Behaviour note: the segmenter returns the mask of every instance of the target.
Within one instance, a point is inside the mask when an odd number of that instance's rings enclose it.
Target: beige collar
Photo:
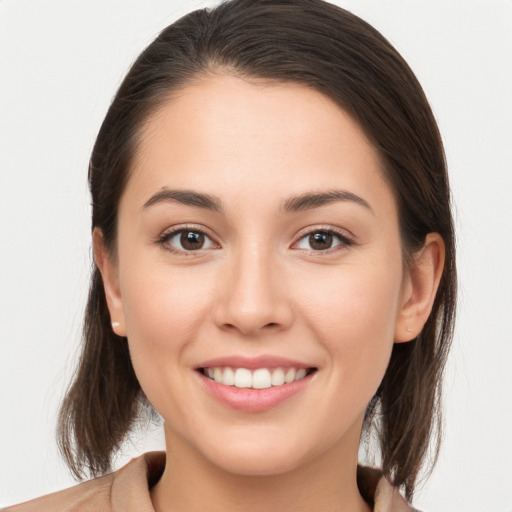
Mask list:
[[[363,497],[373,508],[373,512],[414,512],[414,509],[409,506],[397,489],[392,486],[379,470],[369,467],[359,466],[357,478],[359,488]],[[141,478],[140,473],[145,469],[147,473],[147,479],[150,487],[155,484],[162,475],[165,464],[165,452],[151,452],[134,460],[127,466],[121,470],[125,472],[122,478],[118,478],[115,485],[116,493],[113,497],[119,496],[120,501],[117,508],[121,510],[127,510],[128,503],[124,499],[126,495],[126,488],[124,482],[132,482]],[[149,503],[144,503],[145,508],[140,508],[140,512],[155,512]],[[119,493],[117,490],[119,485]]]
[[[83,512],[87,511],[146,512],[155,512],[151,500],[149,490],[160,478],[165,466],[165,452],[149,452],[133,460],[121,469],[110,474],[40,498],[7,509],[3,512]],[[416,512],[406,502],[397,490],[383,477],[381,472],[375,469],[359,466],[358,470],[357,481],[362,496],[376,512]]]

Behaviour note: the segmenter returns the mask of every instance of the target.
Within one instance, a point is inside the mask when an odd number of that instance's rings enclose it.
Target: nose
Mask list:
[[[276,262],[264,251],[253,246],[240,253],[237,257],[230,258],[226,262],[225,272],[218,290],[219,294],[214,314],[216,323],[220,328],[235,331],[247,336],[260,334],[264,332],[276,332],[288,328],[293,321],[293,309],[287,289],[279,275],[280,271]]]

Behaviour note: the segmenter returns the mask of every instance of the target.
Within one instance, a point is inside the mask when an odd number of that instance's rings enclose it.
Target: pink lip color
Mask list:
[[[196,368],[194,369],[220,367],[245,368],[251,370],[262,368],[290,368],[292,367],[297,369],[306,368],[310,368],[313,366],[293,360],[275,356],[263,355],[255,357],[231,356],[215,358],[202,362],[194,367]]]
[[[228,386],[217,382],[207,377],[201,373],[197,372],[202,384],[216,399],[234,409],[241,410],[248,412],[261,412],[270,409],[303,390],[310,382],[315,372],[308,375],[302,379],[289,383],[264,389],[238,388],[234,386]]]

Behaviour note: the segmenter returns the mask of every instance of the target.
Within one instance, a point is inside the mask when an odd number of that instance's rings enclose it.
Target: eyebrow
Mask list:
[[[154,194],[148,201],[146,201],[141,209],[146,209],[156,204],[164,202],[173,202],[217,212],[222,212],[222,208],[220,200],[210,195],[189,190],[176,190],[165,188]]]
[[[372,208],[368,202],[359,196],[351,192],[343,190],[330,190],[325,192],[311,193],[306,193],[289,199],[284,203],[283,208],[285,212],[294,212],[318,208],[334,202],[342,201],[353,202],[366,208],[373,212]]]
[[[362,206],[373,212],[372,208],[368,202],[359,196],[351,192],[343,190],[327,190],[329,191],[314,193],[307,193],[297,196],[292,197],[285,201],[282,206],[282,211],[289,213],[318,208],[334,202],[352,202]],[[178,190],[163,188],[148,199],[144,204],[142,208],[143,210],[160,203],[165,202],[174,202],[220,213],[224,212],[219,198],[211,195],[190,190]]]

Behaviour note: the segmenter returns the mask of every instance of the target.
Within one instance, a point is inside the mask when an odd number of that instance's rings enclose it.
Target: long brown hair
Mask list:
[[[432,312],[420,335],[411,343],[395,344],[386,374],[374,398],[368,406],[365,428],[377,425],[383,471],[395,486],[403,486],[410,498],[433,437],[434,456],[439,447],[441,378],[451,340],[455,313],[456,278],[454,236],[450,205],[450,195],[443,148],[436,122],[420,85],[405,61],[382,35],[356,15],[320,0],[232,0],[212,9],[194,11],[163,30],[135,62],[120,87],[100,129],[90,160],[89,179],[93,207],[92,227],[101,229],[108,250],[115,254],[118,204],[128,179],[142,124],[172,93],[197,78],[217,70],[242,76],[303,84],[332,98],[355,119],[378,150],[398,205],[404,261],[422,246],[428,232],[439,232],[446,247],[445,267]],[[103,474],[110,469],[112,457],[131,429],[141,409],[151,410],[133,370],[127,344],[112,332],[100,273],[94,266],[85,318],[83,349],[75,376],[62,405],[59,420],[59,446],[72,471],[78,476]]]

